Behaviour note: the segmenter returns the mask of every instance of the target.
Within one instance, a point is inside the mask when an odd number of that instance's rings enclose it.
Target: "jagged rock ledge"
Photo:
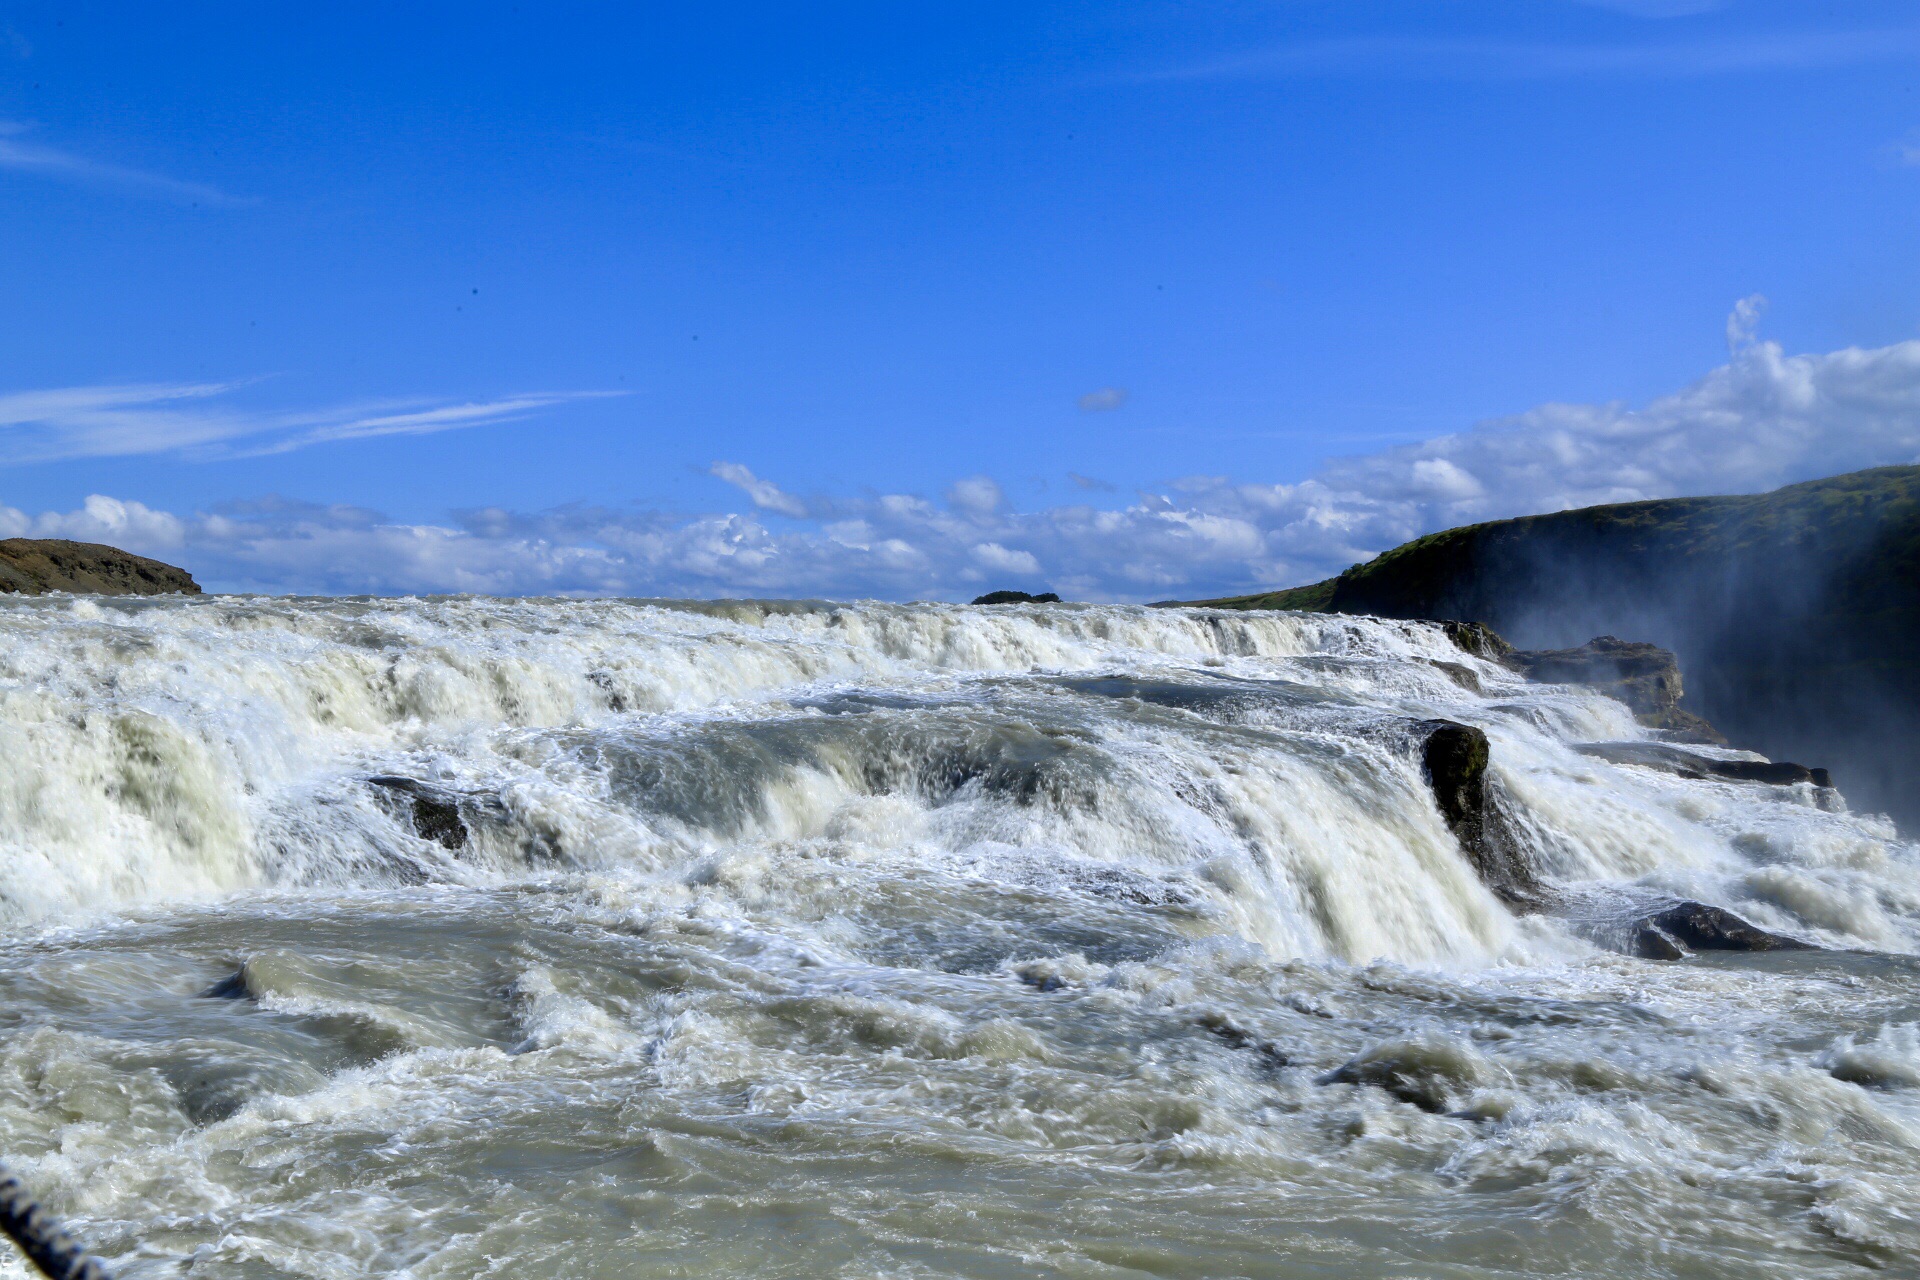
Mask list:
[[[65,540],[16,538],[0,540],[0,593],[38,596],[54,592],[103,595],[201,594],[201,588],[184,569],[106,545]]]
[[[1593,686],[1627,704],[1642,725],[1667,731],[1682,740],[1723,746],[1727,739],[1703,718],[1678,706],[1684,694],[1681,672],[1675,654],[1651,643],[1625,641],[1612,636],[1599,636],[1576,648],[1538,651],[1510,650],[1496,659],[1529,679],[1545,683]]]
[[[1829,771],[1792,762],[1757,759],[1723,759],[1657,743],[1632,742],[1575,743],[1574,750],[1586,755],[1616,763],[1654,769],[1695,780],[1710,778],[1781,785],[1791,785],[1804,782],[1822,789],[1831,789],[1833,784]]]

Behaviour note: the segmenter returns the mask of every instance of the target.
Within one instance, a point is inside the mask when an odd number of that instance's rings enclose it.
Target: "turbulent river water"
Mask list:
[[[47,598],[0,604],[0,1153],[126,1277],[1812,1277],[1920,1272],[1920,850],[1815,787],[1696,779],[1580,754],[1575,744],[1647,738],[1623,706],[1586,689],[1526,684],[1422,623],[1167,608],[211,598],[128,601]],[[1545,909],[1516,913],[1483,885],[1437,808],[1406,726],[1441,716],[1487,732],[1492,795],[1550,894]],[[1673,897],[1709,902],[1822,949],[1653,961],[1621,953],[1626,920]]]

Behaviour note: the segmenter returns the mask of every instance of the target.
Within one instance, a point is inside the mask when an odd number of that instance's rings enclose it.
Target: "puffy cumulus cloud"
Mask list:
[[[756,506],[790,518],[778,530],[747,514],[683,516],[578,505],[531,513],[492,508],[460,512],[443,524],[400,524],[363,509],[267,500],[182,517],[116,498],[92,497],[77,511],[33,516],[0,506],[0,532],[106,541],[185,564],[213,588],[280,591],[963,598],[998,585],[1047,586],[1077,599],[1187,598],[1310,581],[1434,528],[1531,512],[1687,493],[1750,492],[1859,467],[1920,460],[1920,341],[1792,357],[1754,333],[1759,302],[1749,299],[1729,322],[1736,347],[1730,362],[1683,389],[1645,405],[1550,404],[1433,440],[1330,462],[1299,484],[1262,484],[1216,476],[1189,477],[1118,506],[1081,503],[1018,511],[989,477],[957,480],[942,503],[903,493],[803,503],[739,464],[717,464],[713,473],[743,489]]]
[[[999,573],[1030,577],[1041,572],[1040,562],[1030,552],[1009,549],[997,543],[990,542],[977,545],[972,550],[973,559],[985,569]]]
[[[47,513],[31,520],[24,512],[0,506],[0,536],[17,537],[57,538],[89,542],[106,542],[130,548],[142,547],[165,552],[183,547],[188,524],[171,513],[153,510],[137,502],[127,502],[94,494],[78,510],[68,513]]]

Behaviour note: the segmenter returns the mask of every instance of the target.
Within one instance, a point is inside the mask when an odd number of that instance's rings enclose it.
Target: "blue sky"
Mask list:
[[[95,537],[167,556],[225,589],[963,596],[997,585],[1058,586],[1086,598],[1154,599],[1310,579],[1435,525],[1607,498],[1748,488],[1920,455],[1920,101],[1920,13],[1900,3],[1273,1],[1211,4],[463,6],[4,5],[0,22],[0,532]]]

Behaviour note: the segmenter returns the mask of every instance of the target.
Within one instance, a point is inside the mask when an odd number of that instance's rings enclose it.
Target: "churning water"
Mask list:
[[[1813,787],[1704,781],[1581,755],[1574,744],[1644,737],[1623,707],[1584,690],[1526,685],[1421,623],[1126,608],[210,598],[160,601],[31,600],[0,605],[0,1151],[127,1277],[1815,1277],[1920,1271],[1920,852]],[[1517,915],[1481,884],[1425,785],[1406,726],[1440,716],[1489,734],[1494,792],[1554,904]],[[1648,962],[1608,949],[1634,911],[1676,896],[1716,903],[1824,950]]]

